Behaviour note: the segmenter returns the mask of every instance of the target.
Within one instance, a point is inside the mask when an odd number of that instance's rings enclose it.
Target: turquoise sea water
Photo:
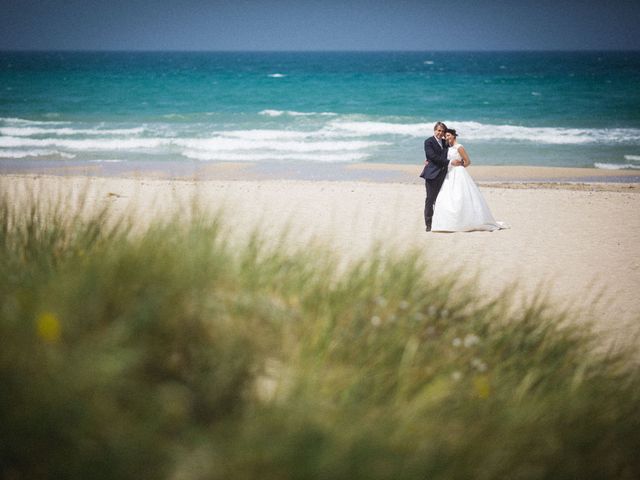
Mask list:
[[[194,162],[229,161],[274,162],[365,162],[422,163],[422,141],[431,134],[434,121],[442,120],[459,131],[459,142],[466,146],[475,164],[576,166],[615,169],[640,169],[640,52],[544,53],[540,52],[462,53],[433,52],[359,53],[253,53],[0,52],[0,162],[40,161],[109,162],[177,161]]]

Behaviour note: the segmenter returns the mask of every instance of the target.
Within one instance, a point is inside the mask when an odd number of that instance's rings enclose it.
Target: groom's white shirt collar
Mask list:
[[[433,137],[434,137],[437,142],[440,146],[442,148],[443,148],[443,144],[441,140],[439,139],[434,135]]]

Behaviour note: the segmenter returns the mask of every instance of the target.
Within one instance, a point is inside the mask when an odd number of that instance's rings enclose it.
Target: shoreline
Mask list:
[[[278,162],[267,162],[263,163],[241,162],[130,161],[90,163],[82,161],[22,161],[0,162],[0,176],[13,175],[42,176],[126,178],[148,178],[172,180],[221,180],[225,181],[252,180],[258,181],[275,180],[327,181],[357,181],[375,183],[424,184],[418,176],[422,166],[417,164],[358,163]],[[489,166],[472,164],[469,168],[469,173],[479,185],[500,188],[559,188],[580,189],[583,184],[593,188],[617,191],[640,191],[640,170],[608,170],[593,168],[530,166]]]

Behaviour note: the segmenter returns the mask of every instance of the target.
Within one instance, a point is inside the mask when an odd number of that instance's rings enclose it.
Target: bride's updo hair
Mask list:
[[[455,129],[447,129],[446,132],[447,133],[451,134],[455,138],[457,138],[457,133]]]

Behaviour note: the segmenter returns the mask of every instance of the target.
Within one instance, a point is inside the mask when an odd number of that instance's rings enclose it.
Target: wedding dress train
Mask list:
[[[463,231],[476,231],[480,230],[491,231],[510,227],[503,222],[497,222],[493,216],[479,189],[465,167],[449,165],[449,169],[436,200],[432,224],[432,231],[450,232]],[[462,145],[457,144],[448,148],[448,160],[460,160],[461,156],[458,150]]]

